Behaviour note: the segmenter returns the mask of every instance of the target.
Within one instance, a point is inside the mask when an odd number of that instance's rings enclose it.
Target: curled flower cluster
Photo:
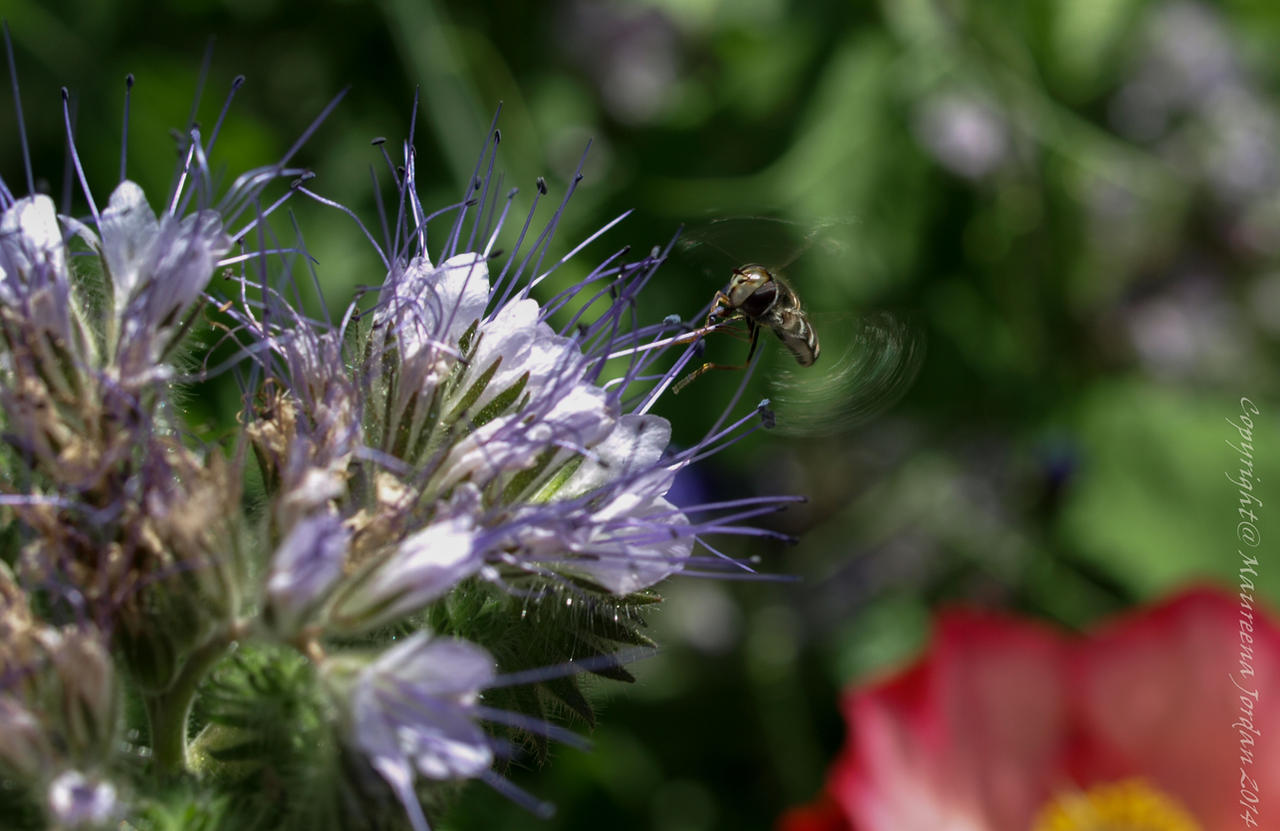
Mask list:
[[[158,216],[140,187],[124,179],[100,212],[81,173],[90,216],[76,220],[40,194],[18,198],[0,182],[0,387],[6,479],[0,618],[0,767],[21,786],[0,792],[0,804],[71,827],[196,810],[215,827],[279,827],[327,806],[341,816],[425,829],[443,791],[430,785],[480,777],[502,793],[538,806],[493,770],[522,747],[540,754],[548,739],[573,741],[554,718],[594,719],[579,673],[627,680],[626,650],[653,646],[642,630],[654,585],[677,572],[753,573],[710,545],[716,534],[770,534],[742,523],[788,502],[780,497],[681,507],[668,498],[679,471],[761,425],[763,408],[729,421],[737,396],[701,442],[680,451],[671,447],[671,424],[652,410],[692,356],[695,344],[677,319],[639,325],[633,302],[664,260],[663,249],[633,260],[624,247],[550,301],[535,301],[534,289],[604,231],[546,267],[564,202],[539,234],[530,232],[544,183],[513,243],[504,230],[517,192],[499,196],[494,130],[463,201],[429,216],[418,199],[412,146],[398,167],[384,154],[397,198],[383,209],[382,281],[332,320],[309,319],[293,302],[290,265],[306,243],[275,240],[271,215],[289,197],[326,201],[285,160],[241,176],[220,200],[208,191],[207,159],[215,143],[191,129],[174,191]],[[236,346],[228,367],[245,391],[238,432],[220,448],[196,440],[173,401],[183,387],[219,374],[187,335],[205,327]],[[147,774],[189,779],[189,791],[147,792]],[[264,777],[284,781],[289,800],[263,805]],[[269,201],[266,190],[284,178],[296,180],[282,197]],[[212,278],[221,270],[232,293],[219,298]]]

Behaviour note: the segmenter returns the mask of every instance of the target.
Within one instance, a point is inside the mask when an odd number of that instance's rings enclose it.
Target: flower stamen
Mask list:
[[[1142,778],[1097,784],[1084,791],[1075,791],[1057,795],[1043,808],[1031,827],[1031,831],[1201,831],[1202,827],[1172,796],[1159,790]]]

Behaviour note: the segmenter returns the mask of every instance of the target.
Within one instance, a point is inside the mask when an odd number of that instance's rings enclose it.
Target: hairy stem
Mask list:
[[[161,694],[148,697],[146,703],[151,732],[153,770],[158,777],[169,778],[187,770],[187,723],[198,686],[211,666],[225,654],[231,643],[230,639],[221,634],[215,636],[190,654],[173,684]]]

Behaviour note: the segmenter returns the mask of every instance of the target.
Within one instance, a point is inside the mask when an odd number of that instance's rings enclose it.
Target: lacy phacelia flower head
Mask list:
[[[671,424],[652,411],[695,352],[694,336],[678,319],[639,325],[634,300],[666,257],[662,249],[632,260],[619,249],[577,283],[539,303],[537,286],[601,236],[594,235],[559,259],[548,260],[564,204],[541,232],[528,234],[546,187],[540,179],[528,220],[512,241],[502,236],[515,194],[497,196],[492,159],[460,203],[428,217],[417,198],[413,150],[393,172],[398,200],[378,251],[380,279],[335,321],[316,322],[295,306],[288,266],[305,245],[279,243],[270,216],[287,199],[301,194],[327,204],[285,160],[237,178],[220,200],[213,197],[206,158],[213,144],[192,127],[180,140],[183,159],[167,202],[151,198],[124,176],[100,210],[72,146],[72,161],[89,214],[76,218],[43,195],[17,196],[0,181],[0,461],[8,475],[0,509],[17,520],[0,571],[0,768],[19,787],[0,789],[0,812],[19,793],[31,827],[198,815],[212,827],[310,820],[316,800],[334,797],[352,824],[427,827],[428,805],[455,780],[479,778],[526,805],[533,801],[490,769],[518,747],[545,756],[547,740],[574,741],[555,718],[595,719],[577,672],[628,681],[622,650],[654,645],[642,630],[655,583],[682,571],[754,573],[712,546],[718,534],[771,534],[741,523],[791,501],[780,497],[679,507],[668,496],[678,471],[763,424],[762,408],[738,413],[736,395],[703,440],[682,451],[671,447]],[[181,387],[232,367],[245,395],[241,419],[224,452],[195,440],[178,403]],[[206,314],[218,343],[203,355],[184,349]],[[263,191],[284,177],[299,177],[286,196],[268,204]],[[267,791],[290,796],[270,808],[254,800]],[[210,770],[162,793],[152,786]]]
[[[69,149],[90,216],[81,219],[58,213],[48,195],[15,196],[0,180],[0,405],[3,409],[6,472],[25,489],[4,500],[29,530],[18,565],[21,577],[81,611],[117,640],[139,681],[162,689],[171,682],[187,647],[204,636],[216,620],[225,621],[237,613],[239,569],[244,565],[240,543],[239,470],[192,440],[174,405],[175,384],[209,374],[181,375],[178,366],[201,363],[183,355],[184,338],[198,320],[215,269],[237,261],[226,254],[271,212],[260,208],[234,235],[226,227],[260,199],[269,184],[301,172],[280,163],[239,176],[222,199],[215,201],[206,159],[214,144],[193,127],[179,140],[183,156],[168,204],[157,216],[141,187],[123,176],[100,211],[90,191],[73,143]]]
[[[632,302],[666,257],[661,249],[631,261],[619,250],[583,279],[542,304],[531,291],[587,243],[540,272],[560,211],[526,251],[527,223],[505,258],[495,253],[514,190],[498,218],[492,181],[476,179],[476,197],[442,212],[446,240],[434,259],[427,251],[428,220],[416,197],[412,151],[406,148],[406,165],[396,170],[399,204],[382,215],[412,219],[384,232],[392,242],[380,255],[387,272],[372,303],[352,305],[335,325],[310,322],[278,300],[285,292],[259,285],[266,313],[246,304],[233,312],[265,348],[248,350],[259,357],[266,383],[254,402],[249,434],[272,486],[273,537],[278,540],[264,593],[276,636],[321,656],[332,639],[368,638],[428,622],[443,635],[490,644],[503,631],[495,657],[507,672],[595,657],[595,671],[614,678],[630,677],[610,656],[624,645],[644,646],[642,607],[657,600],[645,590],[681,570],[751,572],[710,545],[716,534],[769,534],[739,523],[790,501],[778,498],[678,507],[667,496],[680,469],[761,425],[761,408],[728,419],[736,397],[702,442],[680,452],[670,447],[671,425],[651,411],[695,352],[679,320],[635,325]],[[398,707],[389,715],[386,685],[368,680],[357,697],[336,702],[349,715],[346,744],[362,751],[415,818],[420,815],[411,780],[474,777],[489,769],[490,757],[475,725],[456,706]],[[546,697],[590,720],[590,706],[565,671]],[[437,732],[465,745],[466,753],[434,753],[419,746]],[[540,181],[529,221],[547,187]]]
[[[269,317],[290,323],[265,326],[247,307],[239,311],[245,330],[259,333],[271,351],[263,365],[273,385],[249,432],[279,486],[274,497],[280,546],[272,579],[283,586],[283,560],[299,558],[320,574],[317,558],[342,563],[348,579],[296,581],[310,590],[271,601],[309,609],[305,616],[283,610],[280,618],[338,633],[365,633],[417,613],[472,576],[512,590],[531,582],[549,583],[577,592],[624,596],[643,590],[688,566],[724,565],[720,556],[694,557],[694,547],[714,533],[756,533],[734,522],[776,508],[782,500],[716,506],[732,517],[694,522],[666,498],[677,471],[713,446],[742,434],[756,418],[752,411],[722,430],[723,418],[704,441],[680,454],[670,451],[670,423],[649,411],[691,356],[690,350],[657,375],[644,374],[670,348],[688,344],[672,321],[645,327],[628,327],[632,300],[664,259],[662,252],[627,263],[615,256],[544,308],[529,293],[548,273],[529,274],[529,262],[541,262],[559,214],[530,251],[512,250],[496,278],[490,273],[502,221],[482,232],[478,225],[494,212],[490,183],[477,181],[481,199],[459,205],[438,266],[425,252],[425,226],[404,233],[382,260],[390,266],[371,311],[350,311],[336,327],[326,330],[283,308]],[[330,544],[334,536],[293,535],[293,524],[337,513],[351,532],[345,552]],[[401,185],[402,213],[420,219],[410,163]],[[550,317],[585,293],[584,307],[558,332]],[[478,250],[459,252],[468,218],[474,225],[467,239],[484,241]],[[592,303],[601,310],[589,326],[581,320]],[[316,543],[305,555],[297,547],[302,538]]]
[[[158,215],[139,186],[125,177],[126,152],[122,152],[120,180],[102,209],[94,199],[71,136],[68,94],[63,95],[70,154],[88,216],[71,216],[71,189],[60,212],[45,194],[18,195],[0,179],[0,464],[4,470],[0,509],[6,545],[0,560],[0,762],[8,782],[0,811],[18,827],[52,822],[64,827],[102,825],[116,811],[116,791],[105,777],[122,774],[122,690],[150,712],[151,764],[173,771],[183,765],[190,696],[211,661],[226,649],[240,613],[246,572],[239,464],[193,439],[175,401],[179,384],[210,377],[206,362],[186,351],[186,334],[197,325],[214,271],[237,262],[229,250],[272,212],[260,206],[267,186],[302,172],[279,163],[240,176],[222,199],[215,199],[206,159],[214,144],[193,127],[178,138],[182,157],[168,201]],[[252,207],[252,213],[233,234],[227,227]],[[29,167],[24,178],[30,191],[36,178]]]

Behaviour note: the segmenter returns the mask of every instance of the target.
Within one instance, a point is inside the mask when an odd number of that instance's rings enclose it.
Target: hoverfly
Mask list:
[[[802,367],[811,366],[820,356],[820,345],[817,334],[803,309],[797,294],[783,279],[762,265],[750,264],[734,269],[726,291],[717,291],[703,328],[740,319],[746,321],[750,346],[743,365],[727,365],[708,362],[687,375],[672,388],[673,394],[677,394],[699,376],[713,369],[744,369],[750,362],[757,348],[759,332],[763,328],[771,329]]]
[[[830,307],[842,303],[827,292],[798,291],[784,274],[805,254],[818,254],[805,260],[810,281],[800,287],[823,287],[829,284],[811,284],[820,274],[848,272],[855,255],[846,243],[850,223],[838,221],[807,225],[764,217],[733,217],[714,221],[685,235],[679,245],[685,260],[707,272],[746,261],[751,264],[732,267],[728,286],[716,292],[699,337],[726,330],[739,321],[745,324],[749,348],[743,364],[704,363],[672,386],[676,394],[712,369],[744,369],[753,362],[762,328],[774,332],[795,361],[791,369],[778,367],[767,374],[779,431],[805,435],[838,433],[875,416],[897,401],[914,380],[924,355],[922,334],[901,316],[883,312],[851,315]],[[830,340],[821,368],[813,367],[823,353],[817,330]]]

